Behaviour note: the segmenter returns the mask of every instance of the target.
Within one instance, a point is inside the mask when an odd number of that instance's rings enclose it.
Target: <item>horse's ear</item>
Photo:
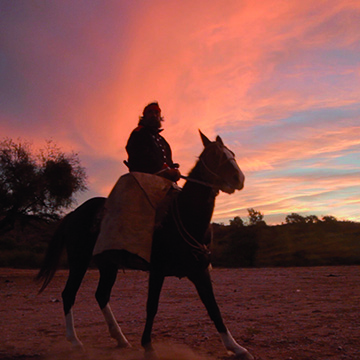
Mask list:
[[[203,133],[199,130],[200,135],[203,143],[204,147],[208,146],[211,142]]]
[[[225,145],[224,144],[220,136],[217,136],[216,138],[216,142],[220,143],[221,145]]]

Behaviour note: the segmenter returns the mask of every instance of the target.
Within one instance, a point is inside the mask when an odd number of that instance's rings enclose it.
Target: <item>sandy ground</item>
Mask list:
[[[256,360],[317,360],[360,359],[360,266],[341,267],[288,268],[256,269],[215,269],[212,273],[215,293],[225,321],[235,339],[252,353]],[[88,272],[80,289],[74,311],[78,334],[85,346],[85,352],[74,352],[65,339],[61,295],[67,276],[67,271],[59,271],[43,294],[37,295],[38,286],[32,281],[36,271],[0,269],[0,313],[1,317],[0,360],[29,359],[53,360],[66,359],[115,359],[138,360],[143,359],[140,339],[144,323],[147,286],[147,273],[135,271],[120,272],[112,294],[111,306],[124,332],[134,347],[129,350],[117,349],[115,341],[108,336],[107,329],[94,297],[98,276],[96,269]],[[190,282],[186,279],[166,278],[160,302],[159,312],[155,321],[153,338],[160,360],[175,359],[233,359],[224,349],[214,327]]]

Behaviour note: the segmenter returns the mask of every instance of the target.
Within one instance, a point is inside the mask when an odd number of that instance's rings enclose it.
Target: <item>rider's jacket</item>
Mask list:
[[[154,174],[168,167],[173,168],[178,167],[178,164],[173,164],[171,149],[166,140],[159,134],[162,130],[140,125],[131,133],[126,146],[126,149],[128,156],[127,166],[129,167],[129,171],[134,172],[141,172]]]

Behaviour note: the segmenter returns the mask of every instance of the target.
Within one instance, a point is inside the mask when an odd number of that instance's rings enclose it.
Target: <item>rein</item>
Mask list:
[[[182,238],[185,242],[192,250],[192,253],[198,261],[198,257],[195,253],[208,255],[211,253],[210,252],[205,244],[201,243],[197,240],[188,232],[183,224],[181,219],[178,205],[178,201],[177,197],[176,197],[172,205],[173,218],[178,231]]]
[[[199,180],[193,178],[187,177],[189,176],[180,175],[180,178],[185,180],[188,181],[196,183],[209,187],[213,189],[218,190],[218,187],[210,183]],[[159,171],[160,172],[155,173],[155,175],[159,175],[164,172],[168,170],[168,168],[164,169]]]
[[[213,160],[212,157],[209,161],[209,156],[213,156],[213,152],[204,152],[200,155],[198,163],[201,165],[200,171],[202,174],[201,178],[209,178],[213,181],[211,182],[199,180],[190,176],[186,176],[180,175],[181,178],[187,181],[199,184],[207,187],[213,190],[213,195],[216,196],[220,190],[221,186],[214,184],[218,183],[222,183],[218,180],[225,181],[218,173],[227,162],[235,161],[234,154],[229,150],[232,156],[228,156],[222,152],[222,157],[217,156],[220,161]],[[205,244],[193,237],[185,227],[182,221],[179,208],[178,200],[177,196],[172,203],[171,208],[172,217],[178,232],[181,237],[191,250],[192,255],[198,260],[203,256],[208,256],[210,252]],[[223,152],[222,146],[215,143],[217,149]],[[210,165],[216,165],[214,166],[209,166],[206,162],[210,163]]]
[[[218,187],[210,183],[205,182],[203,181],[188,177],[189,176],[180,175],[180,179],[181,178],[187,181],[192,182],[206,186],[211,188],[215,190],[218,190]]]

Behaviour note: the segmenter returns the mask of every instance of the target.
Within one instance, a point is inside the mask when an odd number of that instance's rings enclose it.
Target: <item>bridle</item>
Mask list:
[[[215,142],[208,145],[200,156],[199,158],[199,162],[202,166],[203,178],[207,178],[209,175],[213,177],[215,184],[220,179],[222,183],[226,182],[217,172],[230,161],[235,161],[235,157],[233,153],[223,145]],[[183,240],[187,243],[191,250],[192,255],[199,261],[199,256],[209,256],[210,252],[205,244],[200,242],[188,232],[183,223],[180,215],[178,202],[178,198],[176,197],[171,207],[173,219],[177,228],[178,232]],[[206,160],[209,153],[209,148],[214,146],[222,152],[222,157],[226,157],[224,160],[219,162],[215,170],[214,171]],[[185,180],[203,185],[214,190],[214,195],[215,197],[221,188],[221,186],[208,182],[181,175],[180,177]],[[226,156],[223,151],[223,147],[228,150],[232,156]]]
[[[204,152],[200,155],[199,160],[201,164],[204,171],[205,172],[213,177],[215,181],[210,183],[210,182],[203,181],[186,176],[181,175],[180,177],[185,180],[203,185],[211,188],[217,191],[220,191],[221,186],[213,184],[219,182],[226,182],[217,172],[226,164],[231,161],[235,161],[235,157],[233,153],[223,145],[214,142],[206,148]],[[210,148],[210,146],[212,147],[216,146],[222,152],[222,147],[228,150],[232,155],[231,157],[226,157],[224,161],[218,163],[216,170],[212,170],[205,160],[206,150]],[[205,178],[208,176],[204,176]]]

